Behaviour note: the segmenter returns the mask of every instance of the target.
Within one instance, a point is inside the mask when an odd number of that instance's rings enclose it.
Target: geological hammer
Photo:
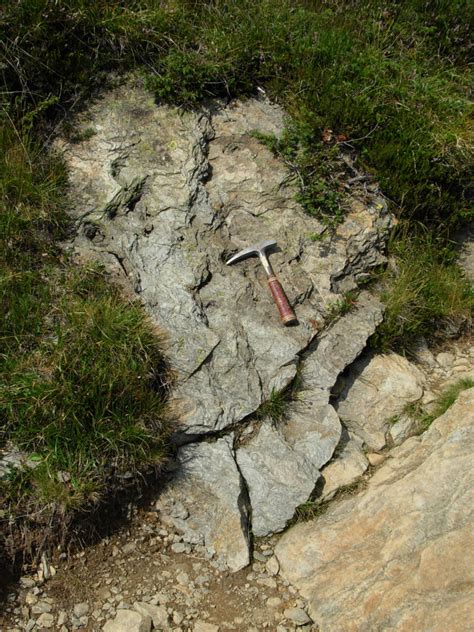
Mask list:
[[[267,240],[259,244],[248,247],[231,257],[225,264],[228,265],[238,262],[247,257],[258,255],[268,277],[268,282],[272,295],[280,314],[281,319],[284,325],[288,325],[296,323],[297,319],[294,312],[289,303],[283,288],[274,273],[265,251],[277,245],[275,240]]]

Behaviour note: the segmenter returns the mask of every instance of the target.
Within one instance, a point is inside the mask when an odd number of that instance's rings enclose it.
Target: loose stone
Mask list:
[[[284,611],[284,616],[298,626],[303,626],[312,622],[311,618],[308,615],[302,608],[290,608],[285,610]]]
[[[150,632],[152,623],[152,618],[148,615],[144,615],[136,611],[128,610],[118,610],[115,619],[106,623],[103,628],[103,632]]]
[[[74,614],[77,618],[80,618],[85,615],[89,612],[89,605],[86,603],[81,603],[75,605],[73,610]]]
[[[54,623],[54,617],[52,614],[45,612],[37,619],[36,624],[39,629],[44,628],[49,628],[53,627]]]

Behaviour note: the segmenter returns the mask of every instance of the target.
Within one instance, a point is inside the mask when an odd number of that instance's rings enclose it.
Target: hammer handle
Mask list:
[[[274,276],[270,276],[268,279],[269,286],[274,300],[278,308],[282,322],[287,325],[297,322],[295,314],[289,303],[283,288],[278,279]]]

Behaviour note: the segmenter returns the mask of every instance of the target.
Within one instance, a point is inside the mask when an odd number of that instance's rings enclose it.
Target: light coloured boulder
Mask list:
[[[133,610],[123,609],[118,609],[115,618],[107,622],[103,627],[103,632],[150,632],[152,624],[152,620],[150,616]]]
[[[384,355],[368,355],[355,362],[347,379],[347,384],[337,403],[337,410],[341,419],[350,431],[358,435],[371,449],[378,450],[386,446],[386,435],[389,421],[402,413],[406,405],[419,400],[423,394],[424,375],[419,369],[404,358],[394,353]]]
[[[368,468],[369,463],[361,447],[361,440],[345,431],[341,440],[342,444],[338,449],[334,458],[321,472],[324,479],[324,485],[320,496],[321,500],[328,500],[334,496],[339,489],[346,487],[352,484],[360,478]]]
[[[317,520],[297,525],[284,534],[275,550],[280,564],[280,574],[295,586],[308,601],[310,615],[323,632],[371,632],[376,629],[396,632],[463,632],[471,627],[474,616],[472,593],[474,586],[474,549],[472,542],[474,515],[474,472],[472,467],[474,439],[474,389],[462,392],[455,404],[420,437],[413,437],[391,452],[391,456],[377,471],[363,493],[335,504]]]

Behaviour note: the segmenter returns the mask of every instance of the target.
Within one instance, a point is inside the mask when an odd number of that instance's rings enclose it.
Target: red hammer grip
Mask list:
[[[297,322],[296,316],[289,303],[285,293],[279,281],[275,276],[271,276],[268,280],[269,286],[274,300],[277,306],[283,323],[287,325]]]

